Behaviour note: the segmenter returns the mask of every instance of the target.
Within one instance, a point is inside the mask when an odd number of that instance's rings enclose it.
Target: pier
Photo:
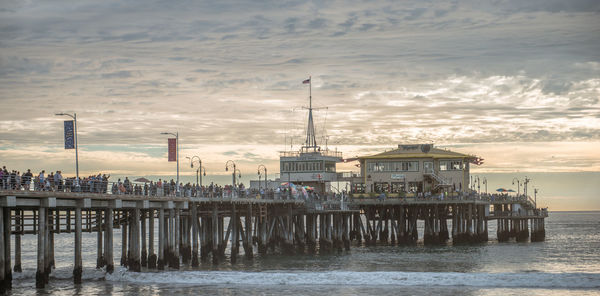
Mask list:
[[[82,269],[82,232],[97,232],[97,268],[104,268],[108,274],[113,272],[115,261],[135,272],[151,269],[179,269],[183,265],[195,267],[201,262],[221,263],[226,259],[225,252],[230,249],[229,259],[235,265],[242,246],[246,257],[252,258],[256,252],[264,256],[274,253],[292,254],[350,250],[351,245],[366,244],[415,245],[419,237],[417,221],[423,222],[423,241],[424,245],[455,244],[476,244],[488,241],[488,221],[497,221],[498,241],[503,242],[513,238],[517,241],[541,241],[545,239],[544,222],[547,212],[534,207],[529,199],[486,200],[480,197],[439,199],[401,198],[376,199],[357,196],[344,201],[330,200],[239,198],[222,198],[128,195],[119,195],[96,193],[50,192],[9,190],[0,192],[0,292],[10,290],[12,281],[12,272],[21,272],[21,235],[37,235],[37,260],[36,287],[44,288],[54,265],[54,235],[66,233],[74,235],[74,259],[73,280],[75,284],[81,283]],[[113,229],[121,229],[122,245],[113,245]],[[114,258],[113,249],[121,247],[122,258]],[[12,265],[11,254],[15,259]]]

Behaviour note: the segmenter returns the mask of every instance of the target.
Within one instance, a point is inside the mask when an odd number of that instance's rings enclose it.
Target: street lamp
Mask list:
[[[77,122],[76,113],[73,113],[73,115],[66,113],[57,113],[56,116],[67,116],[73,118],[74,122],[74,138],[76,154],[76,179],[75,186],[77,191],[79,191],[80,187],[79,180],[78,157],[78,149],[77,128]]]
[[[196,170],[196,184],[201,187],[202,187],[202,171],[204,168],[204,174],[206,177],[206,170],[202,165],[202,159],[198,156],[195,155],[190,158],[191,157],[187,156],[185,158],[190,160],[190,167],[193,168],[194,168],[194,159],[197,158],[198,158],[198,167]]]
[[[487,179],[485,176],[483,179],[483,182],[482,182],[485,186],[485,194],[487,195],[488,190],[487,187]]]
[[[259,185],[259,192],[260,190],[260,184],[261,168],[264,172],[265,176],[265,190],[267,190],[267,175],[268,177],[267,171],[267,167],[262,164],[261,163],[258,167]]]
[[[524,194],[527,199],[527,192],[528,192],[527,188],[528,184],[531,180],[532,179],[529,179],[526,175],[523,183],[524,189]]]
[[[518,197],[520,194],[520,187],[521,185],[520,180],[515,177],[514,179],[513,177],[512,185],[516,184],[515,183],[516,180],[518,186],[517,195]]]
[[[232,168],[232,174],[233,182],[232,186],[233,186],[235,191],[237,192],[238,190],[236,184],[236,173],[238,173],[240,179],[241,177],[241,173],[239,169],[236,169],[236,165],[234,161],[230,160],[229,159],[226,163],[226,171],[229,171],[229,168]],[[238,195],[239,197],[239,192]]]
[[[176,190],[178,196],[180,192],[179,183],[179,163],[178,144],[178,132],[175,133],[165,132],[160,133],[163,135],[172,135],[176,137],[176,153],[177,171],[177,181]]]
[[[536,188],[534,188],[534,207],[537,211],[537,197],[538,189]]]

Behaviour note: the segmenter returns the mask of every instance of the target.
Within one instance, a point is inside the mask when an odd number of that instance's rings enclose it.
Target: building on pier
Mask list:
[[[327,147],[323,149],[317,144],[313,117],[311,78],[302,82],[309,85],[309,98],[308,117],[308,122],[306,130],[306,138],[304,143],[298,151],[280,151],[280,178],[275,180],[277,184],[291,184],[310,187],[316,192],[323,194],[331,191],[331,182],[337,181],[336,164],[342,161],[342,152],[329,150]],[[251,187],[261,184],[255,181],[251,181]],[[271,188],[268,184],[266,188]]]
[[[330,191],[330,183],[337,180],[336,163],[342,161],[342,153],[337,151],[331,151],[326,148],[322,149],[317,143],[313,118],[311,79],[310,77],[302,83],[309,84],[309,95],[308,122],[306,132],[306,139],[303,145],[299,151],[284,151],[280,153],[280,179],[285,181],[304,186],[310,186],[317,192],[324,193]]]
[[[469,190],[471,164],[480,165],[483,161],[479,157],[438,148],[431,144],[402,145],[401,143],[396,149],[373,155],[357,157],[356,159],[360,164],[361,173],[341,177],[339,180],[350,181],[354,193],[389,193],[396,194],[429,192],[433,193],[444,192],[465,192]]]

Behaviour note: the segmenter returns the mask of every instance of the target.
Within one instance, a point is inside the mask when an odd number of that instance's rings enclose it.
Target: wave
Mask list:
[[[141,273],[131,272],[124,269],[117,269],[114,274],[106,275],[105,279],[109,281],[156,284],[207,285],[279,285],[302,286],[311,285],[336,286],[340,285],[347,286],[457,286],[480,287],[517,288],[548,288],[583,289],[600,288],[600,274],[592,273],[469,273],[443,272],[366,272],[344,271],[310,272],[279,272],[275,271],[261,272],[226,271],[189,271],[145,272]]]

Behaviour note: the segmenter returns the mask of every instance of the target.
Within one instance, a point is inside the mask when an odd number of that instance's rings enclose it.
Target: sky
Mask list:
[[[393,148],[402,143],[426,143],[483,157],[486,162],[472,172],[488,178],[490,187],[511,187],[510,176],[536,175],[533,181],[552,210],[600,209],[600,12],[599,0],[393,1],[24,1],[3,0],[0,4],[0,164],[16,170],[61,170],[67,175],[74,174],[74,152],[63,149],[62,118],[53,115],[60,112],[77,113],[81,174],[109,173],[113,176],[174,176],[175,165],[166,161],[166,137],[160,132],[178,132],[180,137],[181,175],[184,180],[193,180],[195,172],[184,157],[199,156],[207,170],[206,181],[228,182],[225,161],[234,160],[242,172],[242,180],[256,179],[257,165],[266,164],[270,178],[277,178],[279,151],[300,148],[307,118],[308,88],[301,82],[311,76],[318,144],[343,152],[346,157],[375,154]],[[337,170],[358,170],[353,164],[340,165]]]

